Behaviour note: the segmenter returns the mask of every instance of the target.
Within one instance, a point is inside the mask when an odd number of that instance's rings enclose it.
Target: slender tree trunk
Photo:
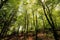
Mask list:
[[[35,28],[36,34],[36,40],[38,40],[37,37],[37,32],[38,28],[37,17],[37,12],[36,15],[36,24]]]
[[[26,34],[25,36],[26,28],[26,14],[24,14],[24,25],[22,29],[24,31],[22,31],[24,36],[23,40],[26,40]]]
[[[29,21],[29,17],[27,12],[26,12],[27,24],[27,37],[25,38],[28,38],[28,33]]]
[[[36,30],[35,23],[34,14],[35,16],[34,11],[33,9],[32,13],[33,17],[33,27],[35,27],[35,32]],[[36,36],[38,35],[33,35],[35,36],[35,40],[36,40]]]

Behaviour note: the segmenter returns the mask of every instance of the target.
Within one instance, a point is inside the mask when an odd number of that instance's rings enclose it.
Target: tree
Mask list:
[[[14,2],[15,4],[13,4],[13,5],[16,5],[16,7],[15,8],[12,8],[13,6],[9,6],[12,5],[11,1],[9,1],[7,2],[7,0],[5,0],[3,1],[3,0],[1,0],[0,9],[2,10],[0,11],[1,15],[0,15],[1,17],[0,18],[1,22],[0,22],[1,31],[0,31],[0,39],[4,38],[5,37],[7,36],[7,33],[9,30],[12,24],[14,24],[15,21],[16,21],[16,14],[18,9],[18,4],[16,2]],[[6,2],[7,4],[5,4]],[[10,3],[10,5],[8,3]],[[3,5],[4,3],[5,5]],[[10,9],[11,7],[12,9]],[[2,6],[4,6],[2,7]],[[17,4],[17,5],[16,4]],[[10,8],[9,8],[10,7]],[[2,26],[1,26],[2,25]]]
[[[49,7],[40,0],[41,4],[42,4],[43,10],[48,22],[50,25],[53,32],[53,33],[55,40],[59,40],[58,37],[58,35],[56,31],[55,30],[55,25],[52,18],[51,13]],[[46,10],[45,6],[46,5],[49,15],[49,19],[46,13],[46,12],[45,8]]]

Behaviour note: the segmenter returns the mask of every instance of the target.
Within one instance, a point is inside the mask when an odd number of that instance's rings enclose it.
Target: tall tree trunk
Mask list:
[[[37,39],[37,35],[38,25],[37,16],[37,12],[36,15],[36,24],[35,28],[36,34],[36,40],[39,40]]]
[[[35,19],[34,19],[34,15],[36,15],[34,14],[34,10],[32,11],[32,15],[33,15],[33,26],[35,28],[35,31],[36,31],[36,27],[35,27]],[[35,36],[35,35],[34,35]],[[37,35],[36,35],[37,36]],[[36,38],[36,37],[35,37]]]
[[[52,18],[52,13],[51,13],[49,8],[46,4],[49,14],[49,17],[52,23],[51,27],[53,31],[54,38],[57,40],[59,40],[58,37],[58,36],[57,32],[55,28],[55,24]]]
[[[60,40],[56,37],[58,37],[58,35],[56,31],[55,30],[55,26],[51,16],[48,16],[50,17],[50,21],[49,19],[46,13],[45,6],[41,1],[40,1],[42,5],[44,12],[45,15],[49,24],[50,24],[51,28],[52,29],[55,40]],[[49,10],[48,8],[48,11],[50,14]],[[51,24],[51,22],[52,22],[52,23]]]
[[[24,27],[24,32],[27,32],[26,31],[26,14],[25,12],[24,19],[25,24]],[[24,40],[26,40],[26,34],[24,33]]]
[[[7,32],[8,31],[11,24],[11,22],[13,19],[15,15],[16,10],[14,9],[12,12],[14,13],[11,13],[10,18],[10,20],[8,20],[4,21],[4,25],[2,29],[0,34],[0,38],[2,38],[6,36]],[[14,12],[14,10],[15,10],[15,11]]]

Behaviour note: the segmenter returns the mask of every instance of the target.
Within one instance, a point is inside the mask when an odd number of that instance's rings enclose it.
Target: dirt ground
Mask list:
[[[14,35],[10,37],[7,37],[3,40],[36,40],[36,35],[34,35],[31,33],[30,32],[27,36],[22,34],[17,35],[19,36]],[[48,34],[44,33],[38,33],[37,36],[37,40],[54,40],[53,36],[49,35],[48,37]]]

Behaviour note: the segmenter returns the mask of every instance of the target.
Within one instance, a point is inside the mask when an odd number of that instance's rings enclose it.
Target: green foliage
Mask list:
[[[32,0],[8,0],[8,2],[6,2],[7,3],[2,6],[2,8],[0,9],[0,32],[3,35],[9,34],[9,35],[12,34],[13,32],[20,32],[20,31],[28,32],[32,30],[32,31],[35,31],[40,29],[43,30],[44,27],[46,29],[46,28],[48,29],[51,28],[50,24],[48,22],[47,18],[45,17],[44,10],[43,10],[42,4],[41,4],[41,0],[33,0],[33,1]],[[52,20],[53,20],[56,29],[57,28],[57,29],[60,28],[60,9],[59,8],[60,8],[60,0],[46,0],[46,1],[45,0],[42,2],[45,8],[46,14],[51,24],[52,24],[51,17],[52,17]],[[4,32],[4,30],[6,31]],[[7,33],[5,34],[5,32]],[[50,8],[48,9],[48,8]],[[3,32],[2,32],[3,31]],[[3,34],[2,33],[3,33]]]

